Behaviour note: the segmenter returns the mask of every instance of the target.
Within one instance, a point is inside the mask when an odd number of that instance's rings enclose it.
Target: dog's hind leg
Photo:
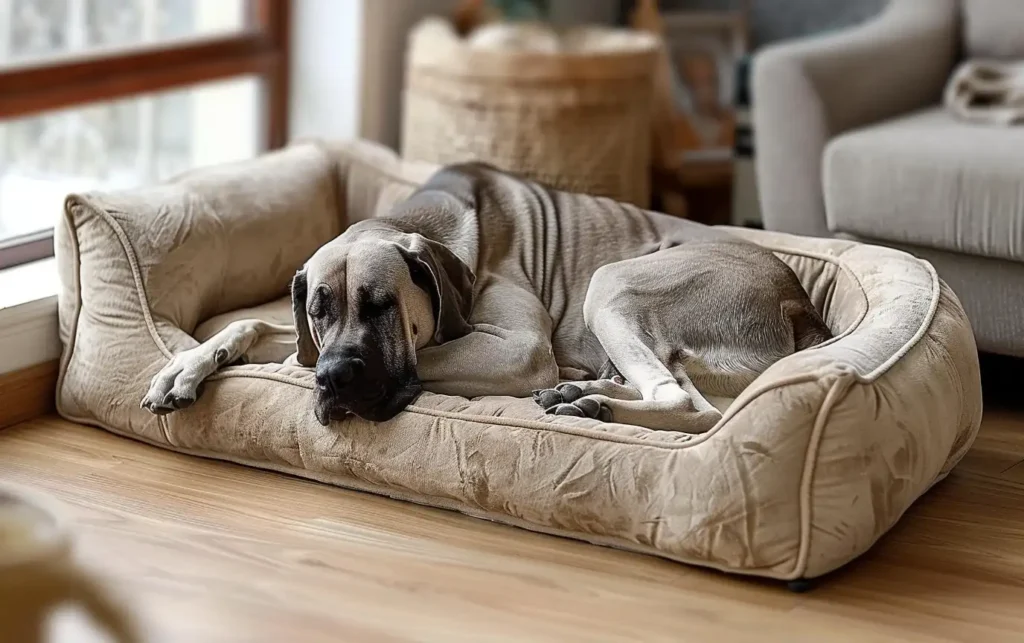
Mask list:
[[[640,337],[636,321],[612,311],[606,311],[589,325],[601,342],[612,362],[624,365],[621,369],[603,372],[604,378],[591,381],[565,382],[553,388],[533,392],[534,400],[550,414],[592,418],[604,421],[636,425],[654,429],[702,433],[715,426],[722,414],[703,397],[684,372],[677,368],[674,373],[668,369]]]
[[[140,406],[157,415],[163,415],[192,405],[197,399],[201,383],[220,368],[242,361],[261,361],[250,359],[249,351],[255,351],[266,344],[265,339],[280,336],[281,340],[294,344],[294,329],[290,326],[272,324],[258,319],[245,319],[232,322],[222,330],[194,348],[178,353],[152,378],[149,389]]]
[[[684,373],[670,371],[641,338],[638,326],[633,320],[613,312],[608,312],[592,322],[591,328],[622,375],[629,383],[626,387],[634,389],[638,394],[629,399],[621,395],[611,396],[601,393],[587,395],[549,410],[555,414],[578,415],[661,430],[673,430],[691,433],[703,433],[712,428],[721,418],[721,414],[697,389]]]
[[[548,392],[537,397],[549,413],[589,417],[656,429],[703,433],[720,421],[722,414],[702,393],[732,398],[772,364],[798,348],[802,334],[794,319],[814,310],[794,273],[772,253],[756,246],[731,242],[714,242],[681,246],[601,267],[592,277],[584,307],[584,320],[615,367],[639,396],[622,395],[622,386],[612,386],[613,395],[595,389],[608,384],[577,386],[582,395],[560,400]]]

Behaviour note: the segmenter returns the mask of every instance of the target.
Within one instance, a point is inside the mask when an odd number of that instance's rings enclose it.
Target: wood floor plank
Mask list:
[[[1024,414],[996,413],[987,418],[980,437],[961,467],[919,501],[877,547],[806,594],[793,594],[774,583],[728,576],[638,555],[523,531],[456,514],[225,463],[183,456],[49,417],[22,424],[0,432],[0,477],[47,491],[64,504],[75,526],[79,558],[123,595],[142,618],[153,641],[491,641],[825,641],[1024,641],[1024,483],[1011,460],[1024,452]]]
[[[986,411],[985,418],[985,432],[962,462],[961,468],[979,473],[997,475],[1016,465],[1024,460],[1024,441],[1021,437],[1021,433],[1024,429],[1024,416],[1005,410]]]
[[[1022,461],[1004,471],[1000,477],[1008,481],[1018,482],[1024,485],[1024,461]]]

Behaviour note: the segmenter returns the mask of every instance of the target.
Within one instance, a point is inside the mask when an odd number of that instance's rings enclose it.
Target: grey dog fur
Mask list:
[[[709,430],[722,416],[705,395],[733,397],[776,360],[832,337],[792,270],[771,252],[720,230],[604,198],[558,191],[478,162],[447,166],[384,217],[357,222],[311,257],[292,283],[297,340],[290,361],[321,369],[327,352],[342,344],[375,351],[382,387],[390,396],[379,407],[358,410],[318,389],[314,403],[319,421],[326,424],[347,409],[369,419],[388,420],[413,400],[420,390],[467,397],[487,395],[532,396],[552,414],[589,417],[658,429],[699,433]],[[168,413],[194,403],[202,380],[223,366],[244,358],[260,337],[284,329],[255,319],[236,321],[192,350],[179,354],[156,376],[142,405],[155,413]],[[432,332],[429,338],[410,337],[409,327],[420,300],[428,301]],[[316,308],[315,293],[326,293],[338,313],[330,319]],[[366,308],[392,312],[366,316]]]

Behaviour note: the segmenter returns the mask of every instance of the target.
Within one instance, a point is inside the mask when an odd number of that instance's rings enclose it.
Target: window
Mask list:
[[[53,255],[52,229],[62,213],[63,200],[69,192],[125,188],[166,179],[190,168],[250,157],[286,142],[289,0],[0,0],[0,268]]]

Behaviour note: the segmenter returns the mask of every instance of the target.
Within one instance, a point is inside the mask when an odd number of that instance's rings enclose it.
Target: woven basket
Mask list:
[[[486,46],[459,38],[448,22],[433,17],[419,24],[411,33],[407,51],[401,152],[406,159],[444,164],[478,159],[560,189],[610,197],[646,208],[650,200],[651,120],[657,40],[645,33],[607,29],[579,29],[562,36],[557,51]]]

